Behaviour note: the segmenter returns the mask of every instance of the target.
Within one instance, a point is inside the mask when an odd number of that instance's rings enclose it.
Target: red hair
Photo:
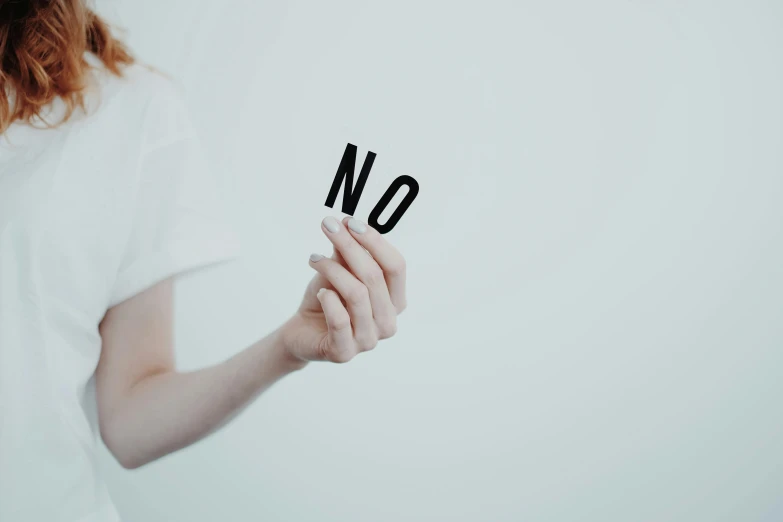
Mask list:
[[[47,126],[56,126],[68,119],[77,107],[84,109],[84,91],[86,87],[86,74],[90,66],[84,58],[85,52],[93,53],[114,75],[121,76],[123,67],[133,63],[134,59],[123,43],[112,36],[109,25],[85,4],[84,0],[0,0],[0,135],[16,120],[32,122],[50,102],[59,97],[65,101],[67,110],[63,120],[54,125],[47,121]]]

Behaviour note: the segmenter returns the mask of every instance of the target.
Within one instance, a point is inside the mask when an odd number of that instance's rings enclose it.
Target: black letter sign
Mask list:
[[[394,180],[370,214],[368,223],[380,233],[384,234],[392,230],[402,216],[416,197],[419,190],[419,186],[415,179],[407,175],[403,175]],[[409,190],[398,207],[393,213],[386,223],[382,225],[378,224],[378,219],[386,207],[391,201],[393,197],[403,185],[408,185]]]
[[[355,145],[348,143],[326,200],[325,205],[331,208],[333,207],[340,189],[341,184],[344,178],[346,181],[342,206],[342,212],[352,216],[354,213],[374,161],[376,154],[370,151],[368,152],[360,174],[355,187],[353,185],[353,177],[355,170],[357,148]]]
[[[391,231],[409,207],[418,194],[419,186],[415,179],[410,176],[404,175],[394,180],[370,214],[368,223],[380,233],[384,234]],[[344,153],[325,203],[326,207],[333,208],[342,183],[345,178],[344,196],[341,210],[344,214],[353,216],[373,164],[376,154],[370,151],[368,152],[360,174],[355,186],[353,184],[353,176],[355,169],[357,150],[355,145],[348,143]],[[409,190],[398,207],[385,224],[380,225],[377,220],[397,192],[403,185],[407,185]]]

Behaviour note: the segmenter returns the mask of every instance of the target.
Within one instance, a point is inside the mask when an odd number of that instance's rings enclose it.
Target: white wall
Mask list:
[[[123,471],[106,456],[105,467],[114,497],[127,521],[584,521],[769,521],[783,519],[783,270],[783,3],[768,1],[359,2],[241,2],[106,0],[100,7],[128,28],[128,40],[141,55],[186,83],[193,112],[246,243],[242,261],[183,280],[178,293],[178,354],[184,368],[219,362],[275,327],[295,310],[310,274],[308,254],[330,252],[319,228],[327,193],[347,141],[378,155],[356,215],[364,220],[390,181],[409,173],[421,183],[419,197],[389,236],[409,260],[409,308],[401,318],[399,335],[347,365],[316,365],[281,382],[229,427],[195,446],[134,472]]]

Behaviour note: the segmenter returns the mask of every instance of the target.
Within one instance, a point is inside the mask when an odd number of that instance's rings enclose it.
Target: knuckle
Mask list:
[[[350,321],[349,317],[345,315],[342,315],[338,317],[333,319],[330,324],[331,328],[335,331],[341,331],[346,329],[350,327]]]
[[[350,321],[346,319],[339,319],[334,322],[332,326],[332,329],[337,332],[344,331],[342,330],[347,330],[350,326]]]
[[[388,269],[389,273],[396,276],[403,275],[406,271],[406,262],[404,258],[400,257],[400,258],[390,265]]]
[[[382,270],[377,265],[367,270],[363,278],[365,285],[371,287],[375,287],[381,284],[384,280],[384,275]]]
[[[369,295],[367,287],[364,285],[356,285],[350,289],[344,297],[350,303],[354,305],[362,304],[366,300],[368,299]]]
[[[370,351],[376,347],[378,343],[378,339],[373,337],[369,337],[357,342],[359,347],[362,352]]]
[[[397,331],[397,327],[396,318],[387,319],[378,323],[379,337],[382,339],[386,339],[391,337],[395,335]]]
[[[339,364],[344,364],[352,360],[356,354],[353,350],[342,350],[341,351],[331,352],[329,359],[330,361]]]

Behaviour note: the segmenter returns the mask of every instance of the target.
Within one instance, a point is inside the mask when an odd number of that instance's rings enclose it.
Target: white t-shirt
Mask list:
[[[89,114],[76,113],[64,126],[46,131],[15,123],[0,140],[0,522],[112,522],[120,520],[96,469],[96,449],[99,442],[93,379],[101,348],[98,326],[107,309],[173,275],[238,256],[240,243],[223,210],[179,89],[164,76],[134,64],[120,79],[98,68],[91,73],[96,88],[88,97]],[[62,114],[64,104],[60,100],[47,109],[47,118]]]

